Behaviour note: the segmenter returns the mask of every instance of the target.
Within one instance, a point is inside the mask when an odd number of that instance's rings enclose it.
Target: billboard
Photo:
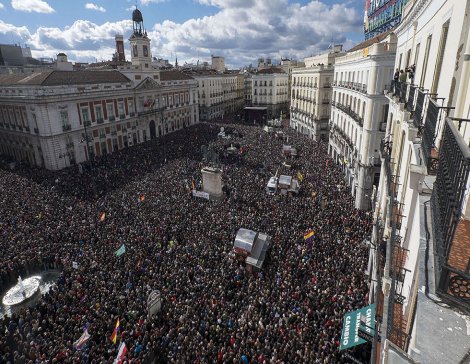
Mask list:
[[[368,337],[373,337],[375,333],[375,303],[358,310],[346,313],[343,320],[343,328],[341,338],[340,350],[342,350],[366,343],[368,341],[359,335],[359,330],[364,331]]]
[[[390,29],[395,27],[400,23],[403,9],[403,8],[409,0],[365,0],[364,27],[365,39],[369,39],[378,35]]]

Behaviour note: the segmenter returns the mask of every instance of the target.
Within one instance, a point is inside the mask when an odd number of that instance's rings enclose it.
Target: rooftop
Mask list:
[[[179,71],[172,70],[170,71],[161,71],[160,74],[160,80],[163,81],[182,80],[190,80],[194,78],[191,76]]]
[[[128,78],[119,72],[115,71],[48,71],[29,74],[4,74],[0,75],[0,85],[5,86],[18,86],[22,85],[45,86],[74,85],[85,84],[114,83],[127,83],[131,81]]]
[[[348,50],[348,53],[363,49],[368,47],[372,45],[373,44],[378,43],[382,41],[386,38],[392,33],[394,29],[392,29],[380,34],[377,36],[364,41],[358,44],[352,48]]]

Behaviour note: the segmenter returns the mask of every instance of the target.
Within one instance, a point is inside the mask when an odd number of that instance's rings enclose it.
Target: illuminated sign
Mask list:
[[[365,0],[364,25],[365,40],[376,36],[390,29],[395,27],[400,23],[403,9],[403,8],[409,0]]]

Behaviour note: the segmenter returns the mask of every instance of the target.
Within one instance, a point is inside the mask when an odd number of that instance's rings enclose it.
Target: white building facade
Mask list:
[[[31,74],[0,75],[0,153],[19,161],[53,170],[61,169],[76,164],[85,162],[93,158],[157,138],[182,128],[199,122],[197,91],[197,82],[191,77],[176,71],[158,71],[150,66],[150,53],[145,53],[144,45],[149,45],[149,39],[144,36],[138,23],[142,21],[141,13],[133,13],[135,37],[131,37],[131,44],[138,47],[132,51],[132,64],[119,66],[119,70],[50,71]]]
[[[200,120],[212,120],[236,113],[240,113],[244,105],[244,81],[243,76],[235,72],[218,73],[210,70],[208,71],[189,71],[185,73],[197,81],[197,87],[198,93]]]
[[[364,42],[353,48],[345,55],[336,59],[334,73],[331,118],[328,150],[331,157],[342,166],[346,180],[351,188],[351,193],[355,198],[355,206],[359,209],[371,209],[371,200],[374,185],[378,185],[380,173],[380,161],[379,146],[385,132],[388,109],[388,101],[382,92],[390,85],[393,73],[396,45],[396,39],[393,33],[388,33],[379,38]]]
[[[287,115],[289,102],[288,93],[288,74],[279,68],[265,68],[252,75],[252,105],[256,107],[267,107],[267,118],[278,118],[282,111],[283,115]]]
[[[395,67],[403,70],[414,65],[414,77],[395,83],[385,94],[389,102],[387,129],[381,147],[382,168],[375,208],[373,233],[371,239],[370,262],[371,287],[370,296],[382,318],[381,329],[376,337],[381,336],[380,353],[382,363],[462,363],[468,360],[470,344],[466,330],[469,321],[461,313],[470,309],[470,237],[469,189],[470,155],[470,93],[469,89],[470,69],[470,2],[455,0],[412,0],[404,7],[402,22],[395,31],[397,36]]]

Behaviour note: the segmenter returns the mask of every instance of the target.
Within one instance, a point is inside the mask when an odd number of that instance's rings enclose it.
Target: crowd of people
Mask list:
[[[0,168],[0,284],[5,288],[15,283],[18,275],[26,276],[36,269],[54,268],[62,270],[57,282],[35,305],[0,319],[0,363],[113,363],[120,341],[126,342],[128,363],[348,363],[339,348],[343,314],[368,304],[368,288],[365,273],[368,255],[363,241],[371,232],[371,222],[367,213],[356,210],[339,168],[328,157],[325,143],[316,143],[290,130],[283,130],[300,154],[293,169],[289,170],[282,154],[283,140],[254,126],[224,124],[231,139],[216,138],[222,124],[201,123],[158,139],[96,159],[82,175],[76,166],[57,172],[21,167],[14,171]],[[268,260],[260,272],[251,274],[230,254],[236,232],[241,226],[273,236]],[[202,146],[211,144],[221,156],[225,196],[222,201],[208,201],[191,196],[192,185],[201,186]],[[266,181],[278,170],[293,175],[303,175],[299,196],[266,195]],[[162,293],[162,311],[149,319],[147,315],[147,296],[155,289]],[[91,336],[80,351],[73,344],[84,332],[85,327]],[[230,144],[240,145],[235,159],[224,153]],[[119,318],[120,326],[115,344],[109,338]],[[313,239],[304,242],[303,233],[314,230]],[[124,244],[127,251],[118,257],[114,252]]]

